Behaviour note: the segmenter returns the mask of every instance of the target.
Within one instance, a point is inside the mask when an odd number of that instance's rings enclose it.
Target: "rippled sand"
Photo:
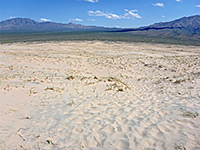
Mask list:
[[[6,44],[0,45],[0,149],[5,150],[23,149],[32,150],[77,150],[79,149],[108,150],[196,150],[200,149],[200,47],[167,45],[137,43],[103,42],[96,41],[90,42],[58,42],[36,43],[22,43]]]

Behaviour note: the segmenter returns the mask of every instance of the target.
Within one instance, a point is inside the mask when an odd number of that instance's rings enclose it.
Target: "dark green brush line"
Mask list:
[[[5,43],[24,42],[30,42],[45,41],[43,42],[50,41],[74,41],[72,40],[79,41],[90,41],[94,40],[107,41],[112,41],[131,42],[136,42],[155,43],[168,44],[189,45],[193,45],[200,46],[200,41],[196,40],[192,40],[173,38],[164,38],[160,36],[151,36],[153,37],[148,36],[131,34],[132,33],[117,33],[99,32],[95,32],[89,31],[91,32],[87,32],[81,31],[83,32],[46,32],[40,33],[42,32],[26,33],[1,33],[0,36],[0,42],[1,44]]]

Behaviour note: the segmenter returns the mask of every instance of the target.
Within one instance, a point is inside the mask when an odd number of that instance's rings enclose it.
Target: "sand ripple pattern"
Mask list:
[[[83,149],[88,150],[195,150],[200,150],[200,119],[199,115],[200,111],[200,54],[199,47],[189,46],[166,45],[138,43],[102,42],[97,41],[89,42],[24,43],[4,44],[0,46],[0,121],[0,149],[4,150],[17,149],[40,150],[79,150]]]

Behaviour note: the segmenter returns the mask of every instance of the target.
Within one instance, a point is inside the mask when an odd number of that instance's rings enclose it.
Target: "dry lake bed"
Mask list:
[[[188,46],[136,43],[114,42],[88,41],[68,41],[66,42],[43,42],[0,44],[0,150],[7,150],[109,150],[200,150],[200,47]]]

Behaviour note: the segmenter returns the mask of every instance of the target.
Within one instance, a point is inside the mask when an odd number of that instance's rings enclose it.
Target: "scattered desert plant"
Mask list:
[[[175,147],[175,150],[186,150],[186,148],[182,145],[175,145],[174,149]]]
[[[177,80],[172,83],[176,84],[180,84],[180,83],[185,81],[185,79],[181,80]]]
[[[182,115],[185,117],[197,118],[195,117],[199,116],[198,112],[196,110],[184,108],[181,108],[181,109],[183,113]]]
[[[55,144],[51,141],[53,140],[46,140],[47,143],[53,145]]]
[[[195,76],[200,76],[200,72],[192,72],[191,74]]]
[[[45,90],[47,91],[48,90],[60,93],[60,92],[64,91],[64,86],[63,88],[57,87],[46,87]]]
[[[38,93],[34,90],[36,90],[35,87],[31,87],[30,91],[29,92],[29,96],[31,96],[32,94],[36,94]]]
[[[161,82],[161,80],[158,80],[154,83],[156,84],[160,84]]]
[[[188,111],[187,111],[182,114],[184,115],[182,116],[195,118],[200,115],[196,112]]]
[[[74,100],[71,100],[69,104],[71,106],[75,105],[74,104]]]
[[[73,80],[75,77],[73,76],[69,76],[65,79],[69,80]]]
[[[123,82],[119,79],[112,77],[108,77],[107,80],[108,82],[112,82],[112,83],[107,85],[108,88],[105,90],[116,90],[118,92],[123,92],[125,90],[130,89],[130,86],[129,88],[127,84]]]
[[[47,90],[52,90],[53,92],[54,88],[52,87],[48,87],[44,89]]]
[[[26,119],[27,119],[27,120],[31,118],[27,116],[23,118]]]

